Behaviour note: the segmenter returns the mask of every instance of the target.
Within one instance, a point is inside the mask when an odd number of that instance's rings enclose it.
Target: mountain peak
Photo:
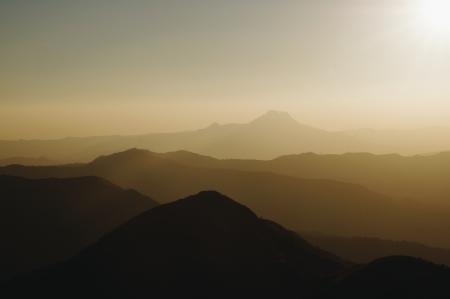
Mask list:
[[[272,124],[277,123],[285,123],[298,124],[296,120],[292,118],[290,114],[286,112],[282,111],[271,110],[269,111],[252,121],[252,123],[268,123]]]
[[[250,209],[245,206],[222,194],[216,191],[203,191],[199,193],[185,198],[178,201],[177,204],[183,207],[192,211],[201,212],[206,212],[209,214],[228,216],[232,215],[236,216],[239,215],[256,219],[257,217]]]
[[[260,117],[260,118],[277,119],[289,119],[293,120],[293,119],[289,113],[285,111],[273,110],[269,110],[261,116]]]

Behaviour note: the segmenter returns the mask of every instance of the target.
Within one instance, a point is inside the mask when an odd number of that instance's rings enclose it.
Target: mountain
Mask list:
[[[56,162],[51,160],[44,157],[35,158],[31,157],[12,157],[10,158],[0,159],[0,166],[15,165],[36,165],[40,166],[47,165],[53,165],[57,164]]]
[[[1,193],[0,210],[2,245],[0,249],[0,279],[5,279],[17,274],[27,272],[39,267],[64,260],[74,255],[106,233],[117,227],[136,215],[156,205],[154,201],[134,191],[122,189],[103,179],[95,177],[84,177],[60,179],[42,179],[34,180],[9,176],[0,176],[0,187]]]
[[[415,257],[430,261],[436,264],[441,264],[450,266],[450,249],[436,248],[413,242],[385,240],[377,238],[357,237],[344,237],[332,236],[316,233],[301,233],[302,236],[311,243],[323,249],[333,253],[350,261],[361,264],[365,264],[377,259],[387,256],[408,256]]]
[[[419,201],[444,205],[448,207],[450,203],[450,186],[446,180],[450,175],[450,152],[446,152],[424,156],[403,156],[395,154],[385,155],[377,155],[366,153],[351,153],[339,155],[321,155],[310,153],[284,156],[271,160],[264,161],[260,160],[242,160],[218,159],[182,151],[164,153],[160,156],[185,165],[197,167],[231,169],[247,171],[263,171],[302,178],[323,179],[335,180],[362,185],[372,190],[377,191],[395,198]]]
[[[46,297],[51,298],[181,298],[385,298],[447,298],[449,294],[450,270],[424,261],[406,257],[388,257],[363,265],[354,265],[311,245],[295,233],[287,230],[273,222],[260,218],[248,208],[217,192],[207,191],[164,205],[159,206],[141,214],[107,235],[81,253],[67,261],[13,280],[0,286],[0,290],[10,298]]]
[[[396,153],[409,155],[438,152],[450,150],[450,129],[439,128],[405,131],[383,131],[369,130],[329,131],[309,126],[296,121],[287,112],[270,111],[248,123],[238,124],[213,124],[203,129],[170,133],[156,133],[141,135],[117,136],[102,136],[69,138],[50,140],[6,140],[0,141],[0,159],[16,156],[44,156],[67,163],[82,162],[87,162],[100,155],[106,155],[132,148],[139,148],[151,150],[157,152],[165,152],[185,150],[219,158],[254,159],[272,159],[284,155],[312,152],[320,154],[341,154],[349,152],[368,152],[376,154],[385,154]]]
[[[140,148],[152,150],[158,152],[166,152],[184,150],[220,158],[255,159],[273,159],[279,156],[311,152],[327,154],[341,154],[349,152],[368,152],[376,154],[384,154],[397,153],[407,155],[438,152],[450,150],[450,129],[442,128],[433,128],[420,130],[400,131],[355,130],[347,131],[329,131],[308,126],[296,121],[287,112],[270,111],[248,123],[238,124],[227,124],[221,125],[216,123],[199,130],[168,133],[156,133],[141,135],[119,136],[102,136],[69,138],[50,140],[6,140],[0,141],[0,159],[8,158],[14,156],[44,156],[68,163],[89,161],[100,155],[105,155],[131,148]]]
[[[296,231],[316,231],[332,235],[347,236],[356,235],[388,239],[413,241],[441,247],[450,246],[448,238],[444,237],[450,234],[450,220],[448,210],[425,204],[418,204],[395,200],[371,191],[362,186],[330,180],[297,178],[266,172],[245,171],[229,169],[195,167],[183,164],[155,153],[134,149],[110,155],[100,157],[87,164],[41,167],[12,166],[0,168],[0,174],[14,175],[32,178],[59,177],[96,176],[103,177],[125,188],[131,188],[156,199],[162,203],[170,202],[182,197],[205,190],[216,190],[229,196],[248,206],[262,217],[269,218]]]
[[[292,297],[307,296],[319,285],[321,280],[337,273],[349,265],[336,257],[312,246],[295,234],[274,223],[257,217],[251,210],[216,192],[202,192],[172,203],[154,208],[134,218],[97,242],[69,261],[31,276],[17,279],[13,283],[16,295],[31,290],[34,296],[45,294],[46,298],[60,298],[61,294],[66,298],[79,298],[88,294],[90,298],[175,298],[179,296],[186,298],[227,298],[238,295],[268,296],[277,294],[286,297],[294,291]]]
[[[366,151],[371,149],[367,145],[354,138],[341,133],[330,132],[310,127],[299,123],[285,112],[270,111],[260,117],[246,124],[228,124],[224,125],[214,124],[201,130],[172,133],[160,133],[132,136],[106,136],[79,138],[68,138],[57,140],[36,140],[0,141],[0,158],[5,158],[16,155],[29,156],[43,155],[59,161],[74,162],[83,162],[91,160],[98,156],[134,148],[150,149],[159,152],[186,150],[219,157],[230,158],[258,158],[263,159],[274,158],[281,155],[312,151],[331,153],[340,153],[350,151]]]

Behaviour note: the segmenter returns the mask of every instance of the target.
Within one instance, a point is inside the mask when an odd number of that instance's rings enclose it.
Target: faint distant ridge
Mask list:
[[[0,141],[0,157],[9,157],[13,155],[44,155],[66,162],[82,162],[89,161],[98,156],[110,154],[132,148],[148,149],[157,152],[164,152],[185,150],[215,157],[226,158],[246,158],[267,159],[274,158],[281,155],[305,152],[345,152],[355,150],[361,151],[370,149],[364,143],[352,137],[339,133],[330,132],[302,124],[297,121],[286,112],[271,110],[247,123],[231,124],[219,124],[215,123],[203,129],[171,133],[159,133],[129,136],[106,136],[79,138],[68,138],[57,140],[40,140]]]
[[[430,129],[405,131],[394,130],[390,131],[364,130],[336,131],[325,130],[306,125],[296,120],[286,112],[272,110],[246,123],[222,124],[215,123],[202,129],[169,133],[154,133],[141,135],[119,136],[104,136],[80,138],[67,138],[56,140],[36,140],[0,141],[0,159],[16,156],[32,157],[37,156],[45,156],[58,161],[69,162],[87,162],[98,156],[110,154],[132,148],[139,148],[151,150],[157,152],[170,152],[184,150],[219,158],[256,159],[272,159],[278,156],[310,152],[322,154],[341,154],[349,152],[367,152],[377,154],[397,153],[407,155],[437,152],[450,150],[450,129],[434,128]]]
[[[15,165],[39,166],[51,165],[54,165],[59,164],[55,161],[54,161],[42,156],[43,157],[14,157],[2,159],[0,159],[0,166]]]

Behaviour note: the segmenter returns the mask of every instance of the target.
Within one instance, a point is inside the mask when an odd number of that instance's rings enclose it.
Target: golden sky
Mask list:
[[[0,0],[0,139],[41,138],[111,134],[128,134],[200,128],[214,122],[245,122],[270,109],[286,110],[301,122],[332,130],[366,127],[387,128],[450,126],[450,20],[450,5],[441,0],[408,0],[296,0],[159,0],[102,0],[88,1],[50,0],[28,1]]]

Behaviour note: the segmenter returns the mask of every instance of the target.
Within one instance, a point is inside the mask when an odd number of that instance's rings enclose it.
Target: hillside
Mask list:
[[[44,157],[35,158],[31,157],[12,157],[10,158],[0,159],[0,166],[14,165],[32,165],[40,166],[47,165],[53,165],[57,164],[56,162],[51,160]]]
[[[284,156],[271,160],[222,160],[183,151],[160,154],[165,158],[187,165],[198,167],[232,169],[248,171],[263,171],[303,178],[328,179],[357,184],[365,186],[370,189],[390,196],[395,198],[431,202],[443,205],[450,205],[450,187],[446,179],[450,176],[450,153],[446,152],[424,156],[378,155],[363,153],[351,153],[339,155],[320,155],[312,153]]]
[[[212,298],[385,298],[444,298],[449,295],[450,269],[409,257],[387,257],[362,265],[353,265],[308,243],[298,235],[273,222],[260,218],[248,208],[217,192],[210,191],[200,193],[144,212],[104,237],[78,255],[63,263],[20,277],[0,286],[0,290],[10,298],[23,298],[33,296],[44,296],[48,298],[78,298],[87,296],[91,298]]]
[[[320,286],[320,281],[343,270],[349,265],[338,258],[310,245],[297,235],[272,222],[257,217],[251,210],[216,192],[203,192],[166,205],[159,206],[134,218],[70,260],[55,267],[12,281],[12,290],[16,286],[15,295],[27,295],[30,289],[34,296],[44,294],[51,299],[66,293],[65,298],[75,298],[87,294],[91,297],[102,298],[146,298],[150,296],[170,298],[181,296],[185,298],[228,298],[232,296],[280,296],[284,298],[310,297],[315,289]]]
[[[27,272],[36,268],[64,260],[74,255],[87,246],[93,243],[100,237],[140,213],[155,206],[156,202],[132,190],[124,190],[103,179],[92,177],[84,177],[60,179],[40,179],[34,180],[8,176],[0,176],[0,189],[2,193],[0,204],[0,209],[2,245],[0,249],[0,279],[8,278],[16,274]]]

